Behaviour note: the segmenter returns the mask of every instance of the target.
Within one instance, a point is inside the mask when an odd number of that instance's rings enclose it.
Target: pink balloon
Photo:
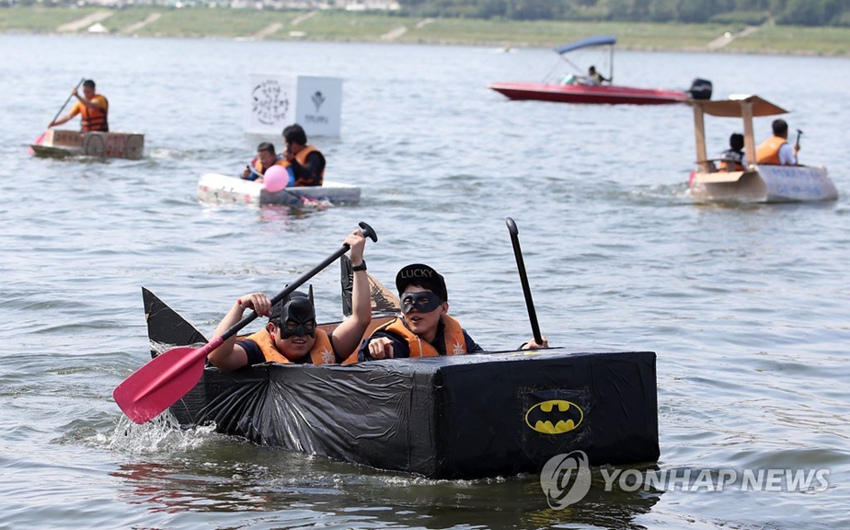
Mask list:
[[[275,165],[266,170],[264,176],[264,189],[270,192],[276,192],[285,188],[289,180],[289,176],[287,171],[283,166]]]

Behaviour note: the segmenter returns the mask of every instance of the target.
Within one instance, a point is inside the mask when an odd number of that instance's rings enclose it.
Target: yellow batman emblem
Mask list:
[[[538,403],[529,409],[525,415],[525,421],[529,428],[537,432],[545,434],[561,434],[572,431],[580,425],[583,419],[583,411],[575,404],[569,401],[555,399]]]

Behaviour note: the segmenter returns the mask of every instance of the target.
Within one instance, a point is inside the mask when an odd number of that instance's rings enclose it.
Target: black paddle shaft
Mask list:
[[[321,271],[349,250],[349,245],[343,244],[340,248],[315,267],[301,276],[279,293],[275,297],[271,299],[271,304],[274,305],[282,300],[311,278]],[[254,320],[260,315],[253,310],[252,313],[245,317],[222,334],[220,339],[226,340],[233,336],[243,328]],[[373,228],[364,222],[360,222],[361,232],[364,236],[370,238],[373,242],[377,242],[377,236]]]
[[[73,90],[57,113],[54,118],[50,123],[52,123],[56,121],[73,96]],[[76,91],[82,85],[86,78],[81,78],[75,88]]]
[[[543,341],[538,322],[533,302],[531,293],[518,236],[518,229],[513,219],[508,216],[506,223],[510,233],[514,252],[524,294],[530,321],[534,338],[538,345],[542,345]]]

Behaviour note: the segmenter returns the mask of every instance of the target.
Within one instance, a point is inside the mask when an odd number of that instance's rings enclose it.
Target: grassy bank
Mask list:
[[[100,23],[114,34],[150,36],[288,39],[295,40],[459,44],[522,47],[531,46],[550,47],[589,35],[608,33],[619,35],[618,47],[623,49],[709,51],[709,44],[728,32],[736,36],[746,29],[742,25],[702,24],[697,25],[679,24],[539,21],[535,22],[464,19],[418,19],[376,14],[353,13],[340,11],[322,11],[309,14],[303,11],[263,11],[251,9],[132,7],[127,9],[79,8],[29,7],[0,8],[0,33],[59,33],[60,27],[101,11],[110,12]],[[850,28],[825,27],[814,28],[766,25],[733,40],[717,50],[723,52],[768,53],[821,55],[850,55]],[[68,33],[85,33],[89,23],[78,29],[64,29]]]

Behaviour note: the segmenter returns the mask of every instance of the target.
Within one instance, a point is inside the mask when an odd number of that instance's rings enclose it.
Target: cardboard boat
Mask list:
[[[308,453],[387,470],[415,473],[434,479],[466,479],[540,471],[549,458],[577,450],[585,451],[592,465],[655,462],[659,456],[655,354],[651,352],[576,353],[557,348],[534,353],[514,351],[417,359],[398,359],[346,365],[304,365],[260,364],[229,373],[207,366],[198,385],[169,409],[183,427],[214,424],[216,431],[280,449]],[[142,289],[152,357],[174,346],[202,345],[207,342],[202,334],[150,291]],[[322,326],[329,331],[334,323]]]
[[[360,201],[361,189],[357,186],[325,180],[322,186],[300,187],[288,187],[276,192],[265,190],[263,184],[215,173],[208,173],[201,176],[198,183],[198,199],[203,202],[220,203],[238,203],[258,205],[273,204],[294,206],[302,203],[306,200],[326,201],[336,204],[356,203]]]
[[[137,133],[111,132],[82,132],[53,129],[48,129],[43,136],[41,142],[30,146],[34,153],[38,156],[60,158],[75,156],[87,156],[103,158],[113,158],[142,159],[144,150],[144,135]]]
[[[788,111],[756,95],[732,95],[727,100],[709,101],[689,101],[694,110],[697,162],[697,169],[692,173],[689,184],[689,192],[693,200],[700,203],[723,202],[748,203],[774,203],[836,200],[839,195],[824,166],[780,165],[755,164],[756,157],[756,145],[752,118],[780,115]],[[708,159],[705,137],[705,115],[718,117],[743,119],[744,152],[749,165],[743,171],[725,171],[718,168],[723,159]]]

